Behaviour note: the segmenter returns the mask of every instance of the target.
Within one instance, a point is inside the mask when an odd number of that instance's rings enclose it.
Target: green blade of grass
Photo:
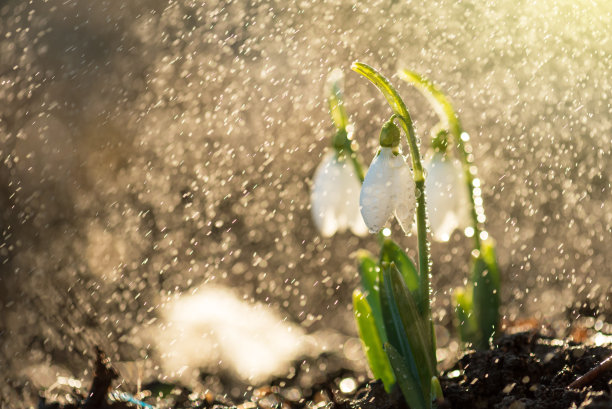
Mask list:
[[[421,388],[420,387],[418,379],[413,376],[402,356],[390,343],[386,343],[384,347],[395,376],[396,381],[401,390],[406,402],[411,409],[431,409],[431,404],[427,405]]]
[[[353,303],[355,318],[358,328],[359,333],[370,368],[375,378],[382,380],[386,391],[390,392],[395,382],[395,378],[386,354],[383,349],[383,344],[369,304],[367,300],[359,290],[353,291]]]
[[[398,271],[392,263],[390,266],[383,266],[379,275],[381,284],[380,289],[380,296],[382,313],[384,325],[387,335],[388,341],[402,356],[415,379],[419,380],[419,370],[408,339],[397,301],[394,294],[393,287],[389,271],[392,269]],[[419,382],[419,389],[421,387]]]
[[[408,289],[399,270],[392,265],[385,274],[384,279],[390,282],[394,300],[395,300],[403,327],[405,336],[407,338],[418,372],[418,376],[426,397],[430,395],[431,377],[436,374],[436,367],[435,346],[433,349],[430,328],[431,322],[430,318],[421,316],[418,306],[411,293]]]
[[[443,400],[444,398],[441,385],[439,381],[438,377],[434,376],[431,379],[431,401],[438,400]]]
[[[458,324],[459,334],[462,342],[472,344],[477,343],[477,335],[478,333],[477,326],[473,312],[473,307],[472,298],[473,290],[471,286],[467,288],[458,288],[454,291],[453,298],[455,303],[456,313]]]
[[[360,250],[357,254],[359,272],[361,277],[361,281],[365,292],[366,298],[371,308],[381,339],[383,343],[387,341],[387,337],[384,326],[381,309],[379,289],[379,277],[378,277],[380,268],[378,264],[370,253],[364,250]]]
[[[415,297],[418,295],[419,285],[419,278],[417,269],[412,261],[399,246],[399,245],[389,238],[385,238],[381,246],[380,261],[381,263],[385,262],[389,263],[393,262],[402,275],[405,282],[408,288]]]
[[[498,328],[499,322],[499,290],[500,286],[499,279],[499,273],[495,259],[495,253],[492,245],[486,246],[483,241],[481,254],[475,259],[472,279],[473,285],[473,311],[474,317],[478,330],[477,348],[488,348],[491,340]]]

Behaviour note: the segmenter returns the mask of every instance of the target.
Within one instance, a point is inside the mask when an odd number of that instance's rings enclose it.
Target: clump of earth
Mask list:
[[[443,409],[537,409],[612,409],[612,368],[603,369],[590,379],[582,377],[612,356],[612,346],[596,346],[556,339],[533,331],[502,336],[491,349],[483,351],[468,351],[456,362],[455,366],[444,372],[440,379],[445,399],[436,402],[437,408]],[[113,392],[113,382],[119,377],[110,360],[97,348],[93,380],[88,392],[73,391],[68,403],[48,402],[41,397],[39,409],[96,409],[142,407],[271,409],[313,408],[346,409],[375,409],[408,408],[398,388],[386,394],[381,381],[369,381],[352,370],[343,368],[342,359],[332,354],[325,354],[313,359],[297,361],[288,377],[275,379],[268,384],[255,388],[249,387],[243,402],[234,402],[225,394],[206,392],[196,393],[183,386],[153,382],[145,385],[137,396]],[[576,385],[581,377],[585,379],[582,385]]]

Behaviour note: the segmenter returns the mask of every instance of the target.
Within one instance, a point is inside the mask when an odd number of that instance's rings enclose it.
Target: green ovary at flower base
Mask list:
[[[474,243],[471,278],[467,288],[455,291],[455,301],[460,334],[463,341],[477,348],[487,348],[499,328],[500,282],[500,275],[496,258],[494,241],[489,237],[484,227],[485,216],[482,204],[480,180],[476,178],[476,169],[469,145],[469,135],[463,131],[459,118],[447,97],[432,83],[418,74],[407,70],[402,70],[399,74],[402,79],[413,85],[428,99],[439,116],[441,121],[432,144],[435,151],[428,167],[429,175],[426,191],[432,199],[430,211],[444,213],[448,221],[443,225],[432,225],[434,237],[446,241],[455,228],[465,228],[466,235],[473,237]],[[450,133],[461,162],[461,167],[450,157],[445,133]],[[458,206],[447,206],[435,198],[437,194],[457,197]],[[456,188],[461,185],[465,186],[462,192]],[[465,227],[467,219],[471,221],[471,225]],[[438,193],[430,193],[430,188]],[[442,191],[436,190],[442,186]]]

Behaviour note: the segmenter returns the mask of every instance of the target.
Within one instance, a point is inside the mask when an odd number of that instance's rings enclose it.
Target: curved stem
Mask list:
[[[471,171],[475,168],[470,158],[469,137],[463,138],[464,133],[458,117],[448,98],[430,81],[414,72],[404,69],[399,74],[401,79],[413,85],[427,98],[434,108],[443,124],[447,126],[454,139],[458,151],[459,151],[471,209],[470,214],[472,223],[474,244],[474,248],[481,249],[480,234],[484,229],[484,225],[478,221],[478,214],[476,210],[474,190],[474,172]]]
[[[357,153],[353,150],[352,145],[352,141],[348,137],[347,130],[343,128],[338,130],[332,142],[332,146],[335,150],[338,157],[344,156],[348,158],[352,164],[356,175],[360,182],[363,182],[365,176],[362,164],[358,157]]]
[[[355,152],[351,150],[350,155],[350,159],[356,174],[359,179],[362,184],[365,176],[364,172],[363,167],[360,161]]]
[[[425,179],[417,140],[410,115],[402,99],[387,79],[371,67],[363,63],[355,62],[351,68],[368,79],[382,92],[400,122],[406,136],[412,161],[417,201],[417,235],[419,259],[420,296],[421,302],[420,310],[424,316],[431,318],[430,293],[430,264],[429,245],[427,241],[427,214],[425,204],[425,191],[424,187]]]
[[[329,81],[330,92],[328,98],[329,110],[331,118],[337,129],[337,133],[333,140],[332,144],[338,155],[345,154],[350,160],[357,176],[362,183],[364,179],[364,174],[363,167],[356,153],[352,148],[351,144],[352,142],[348,137],[347,127],[349,126],[349,120],[344,105],[344,100],[342,92],[342,81],[343,77],[341,72],[334,72]]]

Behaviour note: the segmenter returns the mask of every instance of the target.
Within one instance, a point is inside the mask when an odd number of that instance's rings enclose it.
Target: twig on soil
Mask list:
[[[603,361],[594,368],[589,371],[585,374],[577,379],[568,386],[569,389],[575,389],[580,388],[590,383],[598,377],[602,373],[608,370],[612,370],[612,355]]]

